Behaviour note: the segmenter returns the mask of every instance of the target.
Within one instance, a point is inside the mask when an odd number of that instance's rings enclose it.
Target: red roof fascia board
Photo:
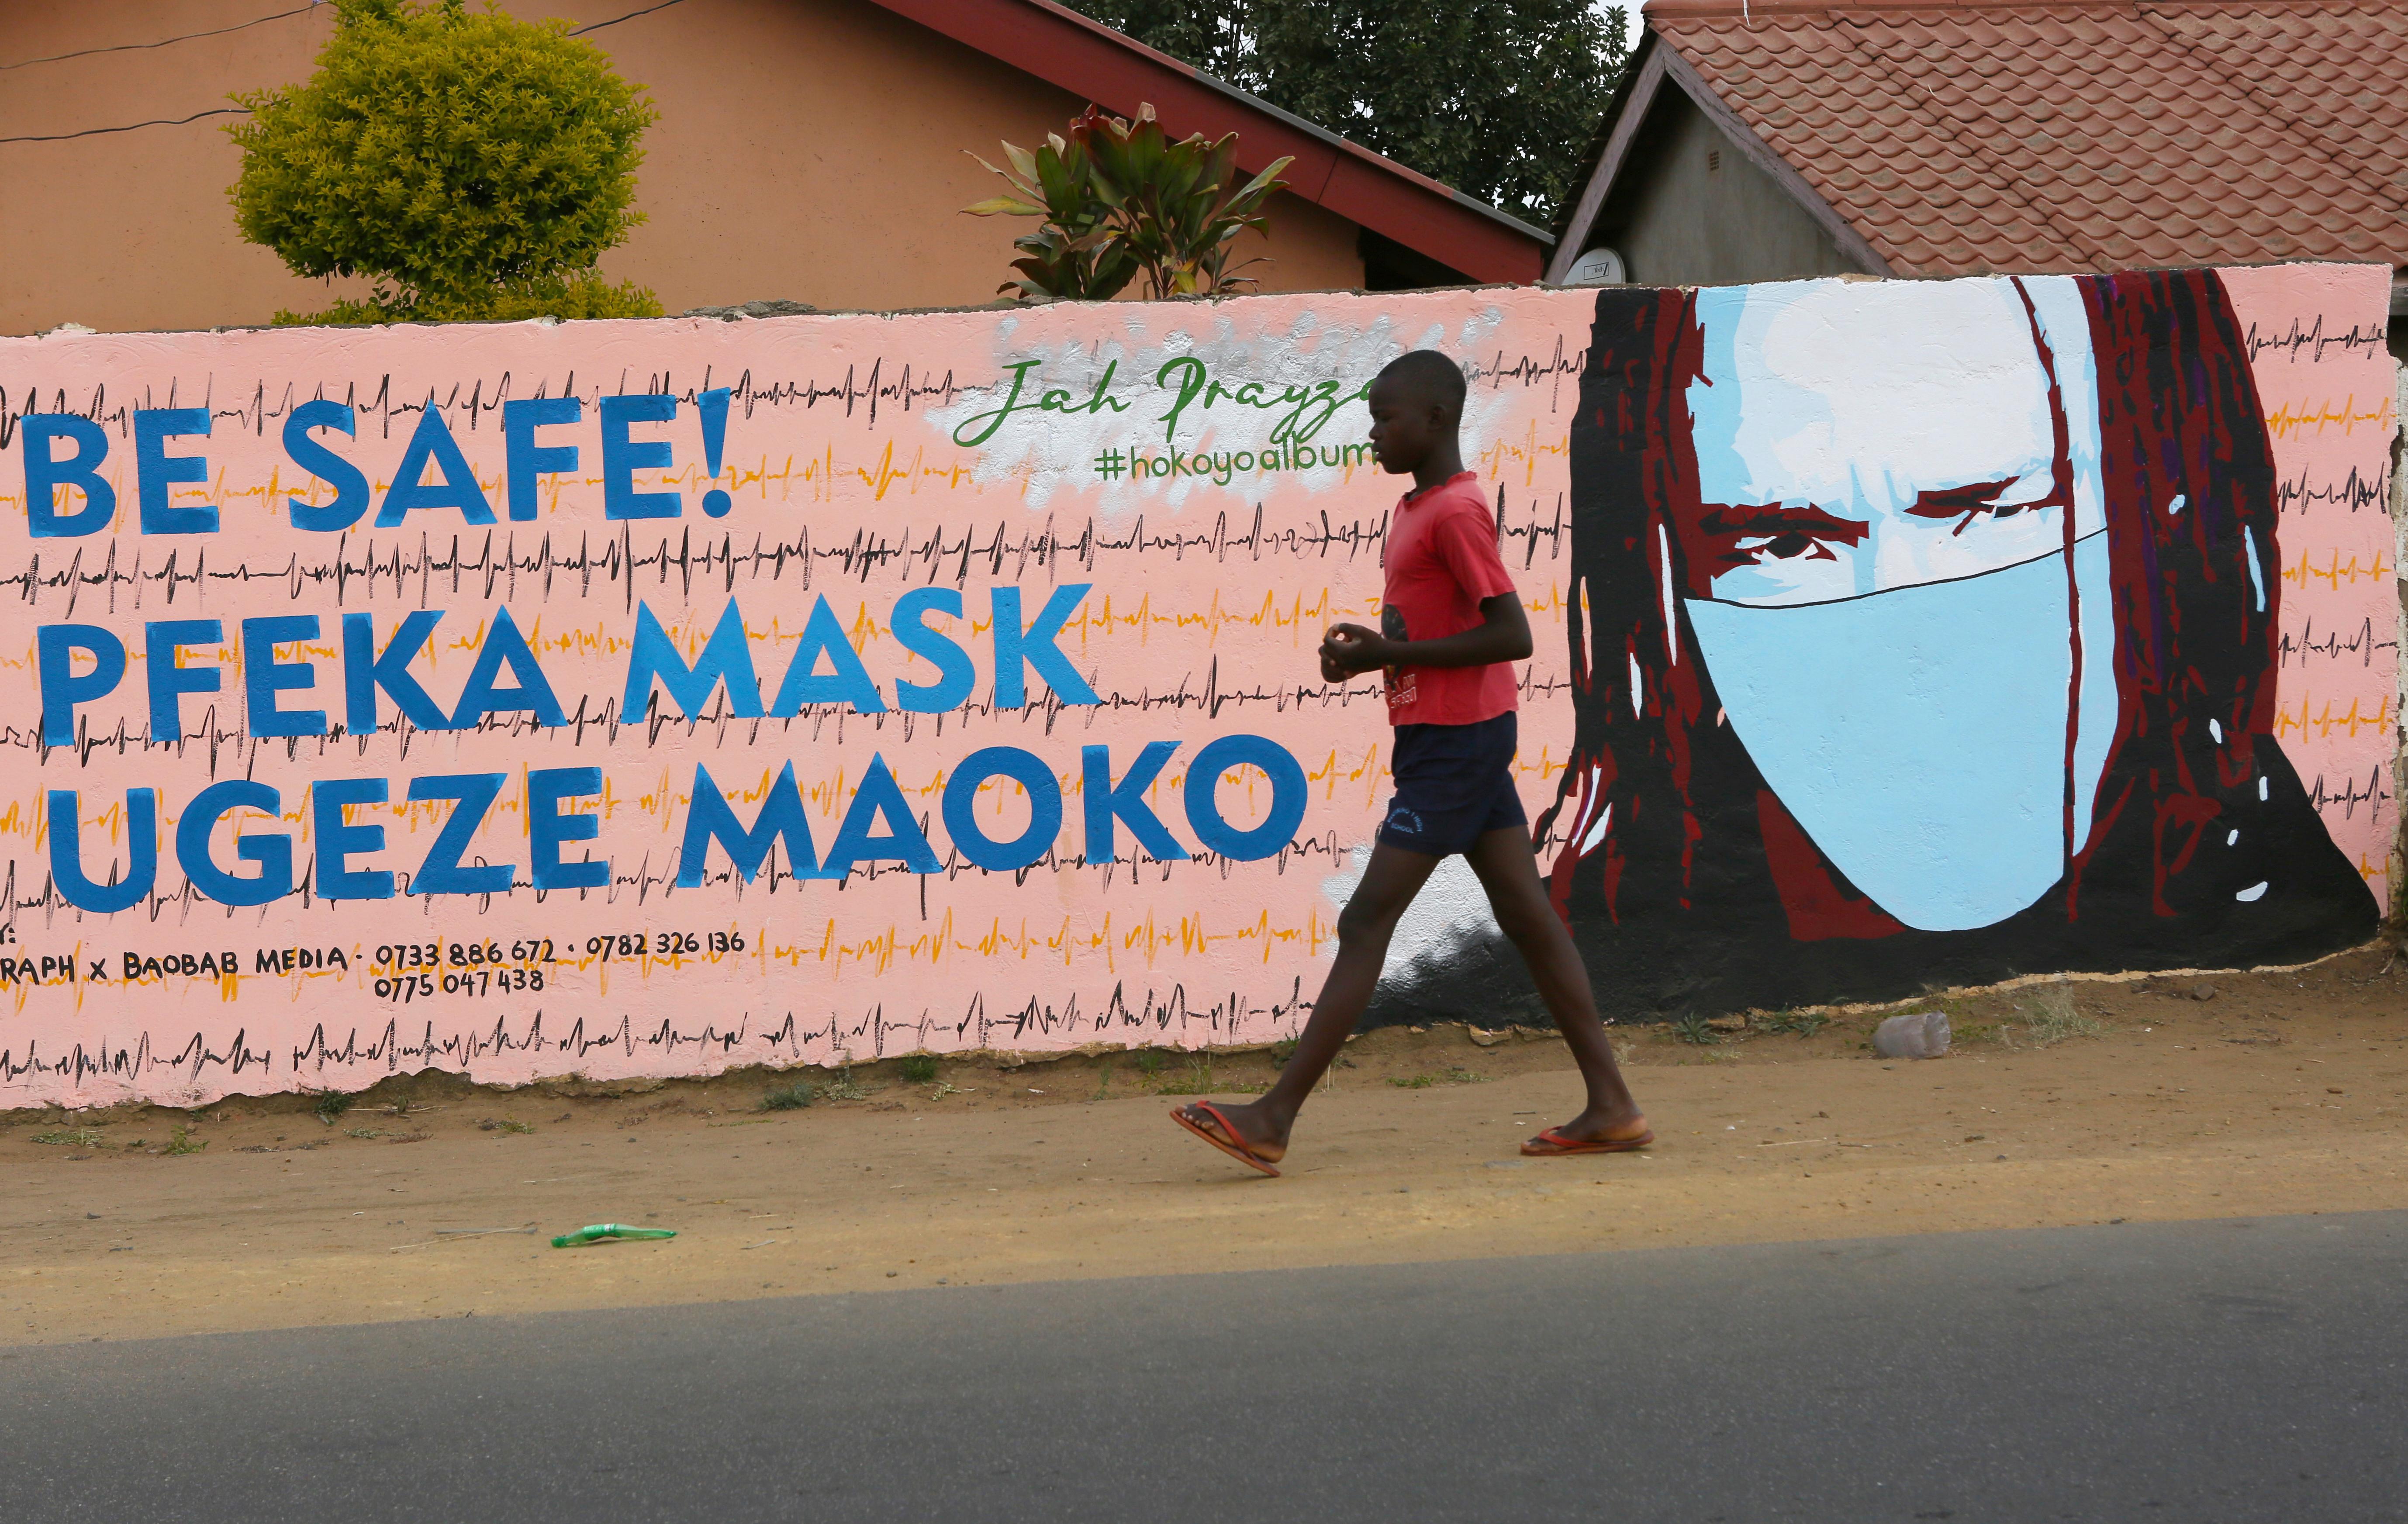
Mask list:
[[[1123,116],[1149,102],[1172,135],[1240,133],[1240,166],[1252,174],[1283,155],[1296,160],[1283,173],[1291,192],[1482,282],[1528,283],[1540,278],[1550,241],[1546,235],[1440,183],[1268,105],[1049,0],[874,0],[882,7]]]

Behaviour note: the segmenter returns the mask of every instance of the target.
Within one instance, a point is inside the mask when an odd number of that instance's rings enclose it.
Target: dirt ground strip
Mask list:
[[[599,1095],[580,1082],[494,1091],[433,1074],[390,1081],[337,1112],[301,1096],[231,1101],[192,1113],[148,1108],[0,1117],[0,1345],[716,1300],[851,1289],[2408,1205],[2408,960],[2377,946],[2293,972],[2042,982],[1923,1001],[1950,1014],[1956,1047],[1936,1062],[1880,1060],[1868,1040],[1884,1009],[1756,1014],[1688,1029],[1630,1029],[1625,1060],[1659,1137],[1647,1155],[1555,1161],[1518,1158],[1519,1139],[1578,1108],[1577,1076],[1553,1034],[1390,1029],[1361,1036],[1303,1119],[1284,1179],[1258,1179],[1171,1127],[1165,1097],[1259,1091],[1280,1055],[1129,1052],[1030,1063],[890,1061],[840,1075],[760,1071]],[[600,1221],[678,1229],[676,1240],[553,1250],[548,1236]]]

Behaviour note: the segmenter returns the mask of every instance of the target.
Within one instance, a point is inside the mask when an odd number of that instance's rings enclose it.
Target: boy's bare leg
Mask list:
[[[1396,923],[1441,859],[1376,842],[1362,878],[1338,919],[1339,947],[1324,986],[1293,1053],[1271,1090],[1253,1103],[1217,1106],[1247,1148],[1268,1161],[1283,1158],[1297,1112],[1340,1052],[1373,994]],[[1191,1104],[1182,1111],[1194,1124],[1225,1136],[1226,1131],[1211,1115]]]
[[[1582,1113],[1556,1130],[1564,1136],[1580,1140],[1633,1138],[1647,1131],[1645,1120],[1618,1071],[1609,1039],[1596,1009],[1592,988],[1577,949],[1537,875],[1530,837],[1523,828],[1505,828],[1484,833],[1466,857],[1484,888],[1498,926],[1520,952],[1584,1076],[1588,1103]]]

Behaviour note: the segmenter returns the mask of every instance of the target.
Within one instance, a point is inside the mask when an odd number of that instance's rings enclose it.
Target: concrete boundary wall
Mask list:
[[[1435,347],[1466,370],[1465,449],[1539,643],[1519,676],[1519,786],[1541,867],[1617,1017],[1873,998],[2038,973],[2295,961],[2365,939],[2398,875],[2399,542],[2384,497],[2398,415],[2378,267],[2301,265],[2104,277],[1584,292],[1512,289],[943,313],[0,339],[0,655],[22,672],[4,775],[9,900],[0,911],[0,1106],[351,1088],[431,1066],[501,1084],[575,1073],[604,1079],[954,1050],[1262,1042],[1302,1023],[1387,805],[1390,707],[1378,677],[1323,683],[1312,652],[1331,621],[1377,623],[1400,483],[1370,461],[1364,389],[1396,354]],[[1374,1018],[1534,1018],[1536,1003],[1456,859],[1398,929]]]
[[[2399,605],[2395,651],[2408,648],[2408,571],[2402,571],[2401,557],[2408,554],[2408,366],[2394,361],[2394,405],[2395,427],[2390,462],[2389,502],[2394,539],[2393,577]],[[2387,910],[2395,930],[2408,935],[2408,818],[2395,808],[2393,818],[2398,831]],[[2394,776],[2394,800],[2408,792],[2408,664],[2398,662],[2395,653],[2396,691],[2393,710],[2396,762]]]

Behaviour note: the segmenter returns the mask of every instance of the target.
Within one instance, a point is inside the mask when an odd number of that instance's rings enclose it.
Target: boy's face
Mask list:
[[[1411,474],[1427,459],[1445,424],[1440,408],[1426,398],[1415,396],[1413,387],[1384,375],[1374,381],[1367,400],[1372,421],[1370,438],[1375,459],[1383,470],[1392,474]]]

